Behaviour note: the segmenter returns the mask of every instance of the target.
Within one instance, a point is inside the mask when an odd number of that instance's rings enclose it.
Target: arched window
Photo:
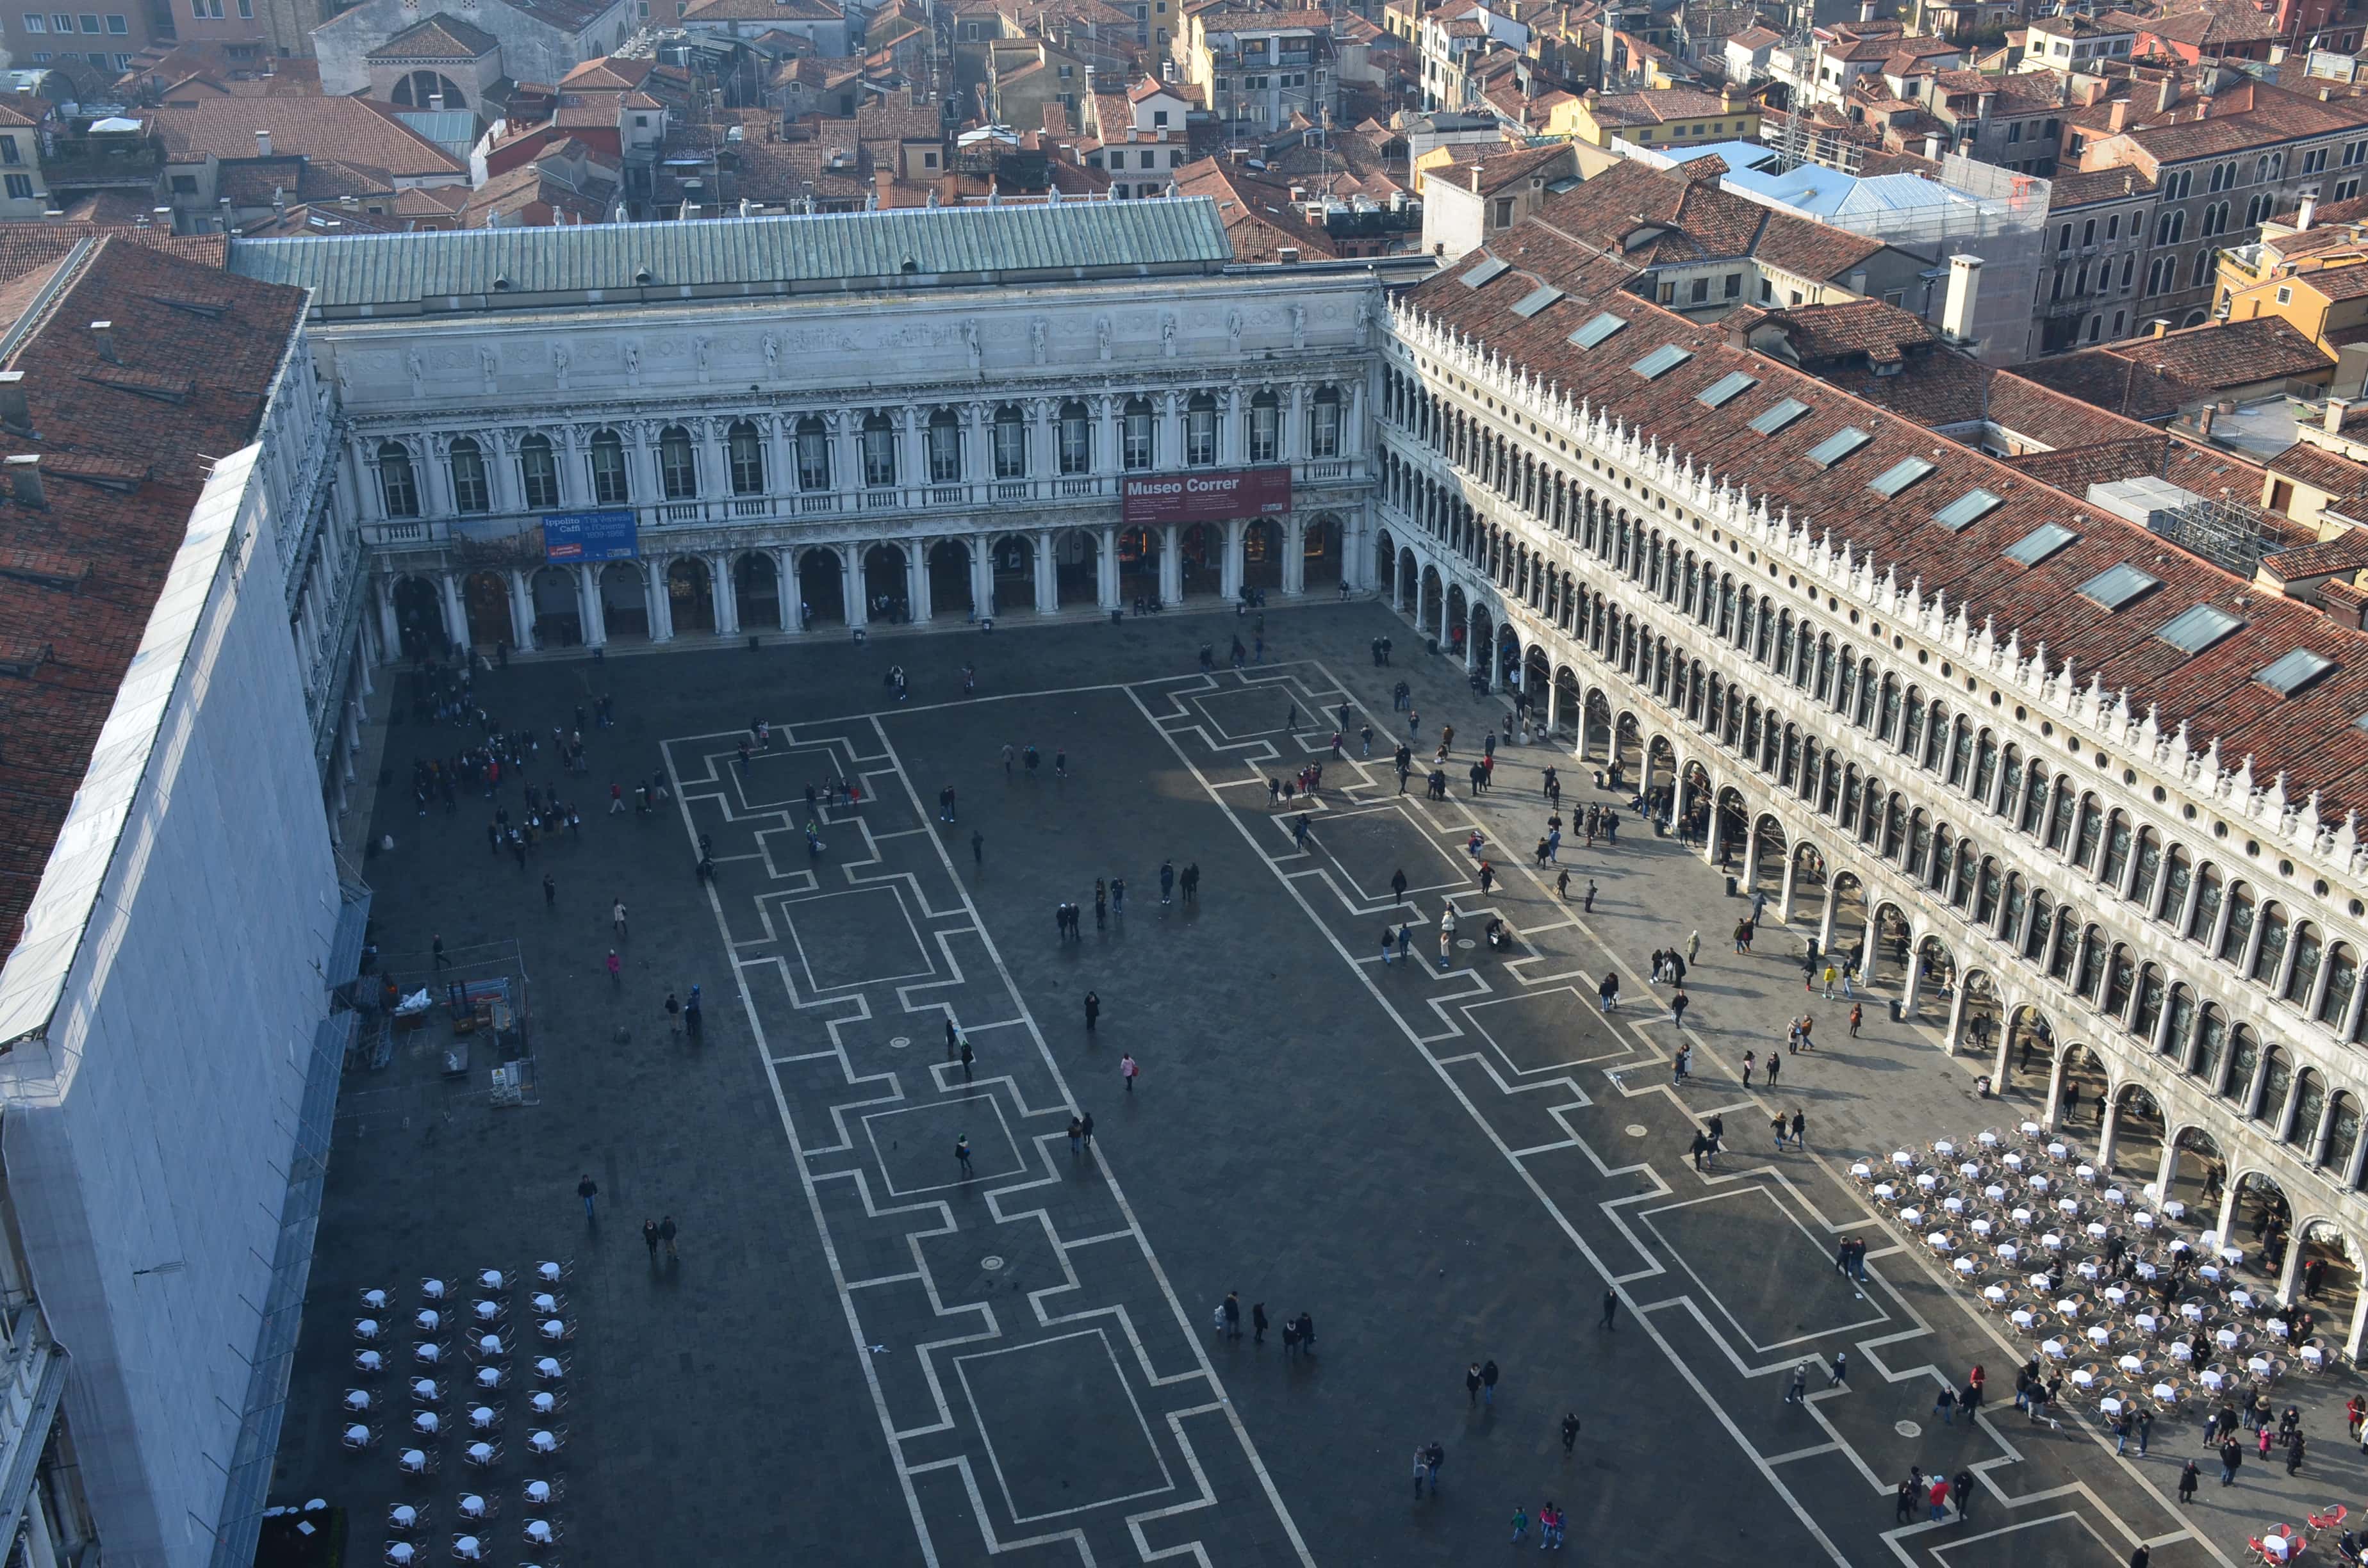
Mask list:
[[[2272,1131],[2277,1131],[2293,1082],[2294,1067],[2288,1053],[2274,1045],[2263,1049],[2260,1090],[2253,1113],[2256,1118],[2270,1124]]]
[[[556,509],[561,504],[558,466],[552,443],[546,436],[528,435],[520,441],[518,454],[521,490],[525,505],[530,510]]]
[[[2103,809],[2095,795],[2084,795],[2080,801],[2078,831],[2071,858],[2078,866],[2090,869],[2095,869],[2097,853],[2102,838]]]
[[[753,421],[741,420],[732,424],[727,434],[729,481],[733,494],[739,495],[763,494],[767,486],[763,437]]]
[[[2257,1039],[2249,1028],[2238,1025],[2231,1033],[2228,1079],[2225,1093],[2241,1110],[2249,1108],[2254,1081],[2260,1063],[2260,1050]],[[2217,1008],[2207,1008],[2207,1023],[2217,1017]]]
[[[1254,394],[1249,406],[1248,429],[1248,454],[1250,461],[1269,463],[1279,460],[1281,403],[1278,394],[1270,389]]]
[[[799,421],[794,433],[799,487],[803,492],[827,491],[832,485],[829,437],[825,422],[818,416],[809,415]]]
[[[2024,938],[2022,955],[2026,960],[2037,961],[2052,944],[2055,911],[2052,896],[2042,890],[2032,893],[2030,918]]]
[[[1187,403],[1185,415],[1186,463],[1190,466],[1212,466],[1217,461],[1217,405],[1213,394],[1204,392],[1193,395]]]
[[[2162,1033],[2162,1053],[2184,1065],[2191,1033],[2195,1022],[2195,1010],[2192,990],[2183,983],[2170,986],[2169,1004],[2169,1019]]]
[[[1024,478],[1027,472],[1026,427],[1021,411],[1016,405],[1005,404],[996,408],[993,422],[993,458],[995,477],[999,480],[1016,480]]]
[[[587,457],[593,500],[597,506],[616,506],[626,504],[630,499],[630,488],[621,437],[613,430],[604,429],[596,433],[590,441]]]
[[[2162,858],[2159,836],[2151,828],[2140,830],[2136,837],[2136,858],[2135,869],[2130,884],[2130,898],[2144,909],[2149,906],[2159,876]]]
[[[882,411],[874,411],[863,419],[860,434],[864,484],[868,488],[883,488],[898,483],[894,427],[888,415]]]
[[[2324,943],[2318,928],[2311,923],[2304,922],[2296,925],[2293,944],[2293,963],[2283,994],[2288,1000],[2306,1008],[2312,1000],[2324,956]]]
[[[962,432],[961,415],[953,409],[941,407],[933,412],[928,420],[926,436],[931,484],[957,484],[962,480]]]
[[[695,448],[689,431],[678,425],[670,425],[662,429],[659,436],[657,454],[662,499],[672,501],[693,499],[698,495],[698,477]]]
[[[2319,1123],[2325,1112],[2327,1097],[2325,1080],[2317,1071],[2305,1068],[2299,1075],[2293,1119],[2285,1131],[2283,1142],[2314,1153]]]
[[[2216,869],[2207,864],[2201,869],[2197,880],[2192,919],[2184,934],[2210,950],[2216,938],[2224,897],[2222,876]]]
[[[1146,398],[1135,397],[1125,403],[1121,415],[1121,446],[1122,466],[1129,472],[1148,471],[1156,466],[1157,459],[1156,423],[1151,403]]]
[[[2328,962],[2328,982],[2316,1014],[2317,1021],[2340,1028],[2349,1017],[2350,1009],[2359,979],[2358,962],[2352,949],[2347,944],[2338,942],[2329,949]]]
[[[2328,1137],[2317,1153],[2317,1164],[2320,1168],[2333,1170],[2340,1176],[2349,1172],[2352,1153],[2357,1145],[2361,1131],[2361,1118],[2357,1100],[2346,1091],[2337,1091],[2332,1097],[2333,1111],[2329,1120]]]
[[[2197,1026],[2192,1073],[2207,1088],[2216,1085],[2224,1055],[2228,1046],[2229,1033],[2225,1017],[2217,1006],[2206,1004],[2202,1009]]]
[[[378,450],[377,466],[383,506],[387,517],[416,518],[420,514],[419,494],[410,452],[400,441],[382,441]]]
[[[2126,946],[2115,944],[2105,965],[2104,990],[2100,1003],[2102,1012],[2119,1018],[2126,1014],[2136,982],[2136,963]],[[2097,945],[2092,938],[2092,948]]]
[[[2260,921],[2260,937],[2253,962],[2248,973],[2248,978],[2265,985],[2274,986],[2279,978],[2286,952],[2291,930],[2289,918],[2282,904],[2271,903],[2264,906]]]
[[[1338,388],[1327,385],[1317,390],[1309,404],[1309,457],[1315,458],[1337,458],[1341,453],[1342,400]]]
[[[2050,784],[2044,759],[2034,758],[2028,764],[2022,810],[2019,824],[2020,831],[2035,835],[2045,819],[2050,801]]]
[[[1953,788],[1963,788],[1966,782],[1974,750],[1974,737],[1968,722],[1961,716],[1953,722],[1952,746],[1946,774],[1948,784]]]
[[[2141,1041],[2150,1045],[2161,1017],[2166,995],[2164,974],[2158,966],[2148,964],[2141,969],[2138,980],[2135,1006],[2130,1017],[2130,1029]]]
[[[490,487],[482,448],[474,438],[463,437],[452,441],[449,451],[455,511],[464,514],[483,514],[490,511]]]

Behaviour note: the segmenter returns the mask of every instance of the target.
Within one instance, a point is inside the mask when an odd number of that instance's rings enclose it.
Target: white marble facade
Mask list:
[[[1039,287],[541,311],[495,316],[315,323],[313,349],[343,407],[343,455],[360,508],[383,651],[400,650],[409,637],[521,648],[787,634],[843,635],[875,619],[1030,616],[1266,588],[1290,594],[1366,585],[1372,570],[1370,404],[1381,329],[1380,283],[1363,271],[1195,277]],[[1130,534],[1121,527],[1121,484],[1133,475],[1290,465],[1293,504],[1285,517]],[[622,508],[634,514],[639,560],[549,564],[539,528],[545,515]]]

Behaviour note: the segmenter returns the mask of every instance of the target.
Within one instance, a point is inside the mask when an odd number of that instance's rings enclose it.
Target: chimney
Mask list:
[[[2129,105],[2127,99],[2117,99],[2111,104],[2109,109],[2109,132],[2118,133],[2124,130],[2127,122]]]
[[[2157,113],[2168,113],[2178,101],[2179,81],[2175,73],[2167,73],[2157,89]]]
[[[1927,134],[1924,140],[1924,158],[1936,163],[1942,160],[1943,138],[1938,134]]]
[[[445,100],[444,96],[440,91],[430,94],[429,105],[431,111],[440,112],[444,109]]]
[[[2166,316],[2153,319],[2148,335],[2150,338],[2158,339],[2165,336],[2169,328],[2169,321]]]
[[[2323,420],[2323,429],[2330,435],[2340,434],[2343,420],[2351,405],[2350,400],[2341,397],[2330,396],[2327,402]]]
[[[256,131],[255,134],[258,156],[268,158],[273,156],[271,134],[268,129]]]
[[[2207,439],[2211,437],[2216,411],[2215,407],[2207,403],[2200,410],[2198,417],[2198,432],[2201,437]]]
[[[2309,231],[2315,217],[2316,197],[2306,196],[2300,200],[2295,225],[2296,233]]]
[[[122,364],[113,337],[111,319],[90,322],[89,329],[100,357],[108,363],[119,365]]]
[[[25,373],[20,370],[0,371],[0,426],[13,431],[29,433],[31,428],[28,403],[24,386]]]
[[[9,477],[12,498],[19,505],[40,508],[47,506],[39,467],[40,460],[39,454],[8,456],[4,462]]]
[[[1880,0],[1861,0],[1858,15],[1859,21],[1862,23],[1871,23],[1876,21]]]
[[[1983,258],[1967,253],[1958,253],[1949,257],[1949,280],[1943,309],[1942,330],[1944,336],[1963,347],[1975,347],[1974,326]]]

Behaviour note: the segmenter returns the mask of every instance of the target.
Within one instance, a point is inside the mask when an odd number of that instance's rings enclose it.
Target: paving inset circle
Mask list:
[[[1911,1420],[1902,1420],[1895,1423],[1895,1431],[1903,1437],[1912,1439],[1921,1437],[1923,1429],[1918,1423]]]
[[[982,1259],[982,1269],[988,1271],[996,1271],[1005,1267],[1005,1260],[1001,1256],[990,1255]]]
[[[1629,1124],[1623,1130],[1627,1135],[1635,1138],[1642,1138],[1648,1135],[1648,1130],[1645,1126],[1639,1124]]]
[[[1466,950],[1474,949],[1477,945],[1475,940],[1469,938],[1459,938],[1456,943],[1458,949]]]
[[[891,1039],[888,1043],[893,1048],[902,1049],[908,1047],[911,1043],[910,1038],[905,1036],[898,1036]]]

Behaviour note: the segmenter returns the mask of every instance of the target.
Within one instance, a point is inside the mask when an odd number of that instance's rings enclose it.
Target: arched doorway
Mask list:
[[[1496,673],[1495,665],[1497,642],[1493,619],[1485,605],[1474,602],[1469,611],[1468,645],[1473,653],[1470,679],[1475,692],[1486,692],[1493,688]]]
[[[1423,590],[1423,574],[1417,565],[1417,559],[1411,550],[1401,550],[1398,562],[1394,606],[1402,614],[1417,615],[1417,625],[1420,626],[1419,612],[1420,596]]]
[[[985,613],[1000,615],[1036,608],[1036,540],[1029,535],[1012,534],[995,539],[989,549],[991,599]]]
[[[871,546],[863,557],[863,583],[868,619],[894,623],[909,620],[911,608],[907,590],[907,559],[904,548],[891,543]]]
[[[472,107],[461,88],[446,75],[425,69],[405,73],[395,81],[391,99],[396,107],[428,110],[438,108],[446,111],[467,109]]]
[[[1717,816],[1715,830],[1718,846],[1718,866],[1724,871],[1734,871],[1744,847],[1747,835],[1748,817],[1745,803],[1739,790],[1731,786],[1718,790],[1715,807]]]
[[[1555,720],[1557,740],[1576,749],[1584,713],[1582,691],[1574,670],[1565,665],[1555,671],[1554,678],[1554,716]]]
[[[2013,1087],[2042,1100],[2054,1075],[2055,1051],[2052,1028],[2037,1007],[2026,1005],[2015,1008],[2009,1017],[2004,1058],[2005,1071],[1998,1088],[2001,1094]]]
[[[1827,894],[1826,864],[1823,853],[1814,845],[1804,843],[1794,846],[1792,854],[1792,894],[1787,922],[1807,928],[1822,929]]]
[[[2300,1243],[2302,1253],[2294,1276],[2296,1297],[2309,1304],[2327,1328],[2323,1349],[2340,1346],[2352,1319],[2359,1296],[2361,1275],[2343,1233],[2328,1221],[2314,1220],[2304,1224]]]
[[[2081,1043],[2067,1044],[2062,1054],[2052,1126],[2067,1131],[2083,1126],[2100,1127],[2108,1079],[2101,1060],[2094,1050]]]
[[[482,570],[469,574],[462,582],[462,598],[468,619],[472,644],[486,646],[517,645],[511,612],[509,585],[500,573]]]
[[[1224,530],[1223,523],[1193,524],[1181,529],[1178,540],[1178,590],[1180,597],[1197,597],[1216,594],[1221,590]]]
[[[1335,591],[1343,580],[1344,549],[1344,528],[1338,517],[1324,513],[1303,526],[1303,587],[1310,592],[1319,588]]]
[[[1505,686],[1517,693],[1517,706],[1525,706],[1530,699],[1522,687],[1521,646],[1520,633],[1508,621],[1497,630],[1493,657],[1497,678]]]
[[[1163,539],[1157,530],[1144,528],[1123,530],[1119,537],[1118,556],[1120,596],[1122,602],[1141,603],[1156,602],[1160,594],[1160,552]]]
[[[1417,630],[1434,637],[1440,635],[1444,603],[1442,581],[1436,567],[1424,566],[1420,578],[1420,598],[1417,619]]]
[[[449,655],[450,637],[438,585],[425,577],[406,576],[396,579],[392,594],[403,652],[415,660]]]
[[[1711,819],[1713,795],[1711,777],[1700,762],[1687,762],[1681,766],[1679,776],[1677,813],[1679,833],[1681,842],[1689,846],[1705,843]]]
[[[1461,585],[1450,586],[1446,597],[1444,628],[1446,650],[1454,657],[1463,658],[1470,633],[1470,605]]]
[[[676,633],[712,632],[715,630],[715,610],[711,570],[704,559],[693,556],[679,557],[669,565],[666,578],[670,619]]]
[[[1521,687],[1523,702],[1531,710],[1531,722],[1543,732],[1550,718],[1554,680],[1551,658],[1543,644],[1531,644],[1523,655]]]
[[[1398,553],[1395,541],[1387,529],[1383,528],[1377,532],[1374,562],[1375,567],[1374,580],[1376,587],[1386,602],[1397,605]]]
[[[1581,756],[1591,759],[1600,757],[1609,761],[1611,746],[1611,713],[1608,700],[1600,689],[1588,691],[1583,706],[1584,722],[1578,740],[1578,750]]]
[[[2225,1155],[2214,1136],[2202,1128],[2191,1126],[2177,1133],[2163,1182],[2162,1199],[2182,1202],[2206,1226],[2214,1223],[2227,1176]]]
[[[1963,977],[1956,1009],[1955,1048],[1972,1052],[1987,1062],[1996,1045],[2002,1022],[2002,1008],[1993,976],[1985,970],[1969,970]]]
[[[611,562],[600,571],[599,585],[602,617],[610,642],[624,639],[646,639],[650,633],[648,605],[640,565],[624,562]]]
[[[571,646],[582,643],[584,634],[577,577],[570,568],[548,564],[535,572],[529,582],[535,617],[534,634],[538,646]]]
[[[753,551],[741,554],[733,566],[733,586],[738,623],[745,631],[765,627],[790,629],[781,615],[779,573],[774,558],[768,553]]]
[[[1944,1022],[1952,1007],[1957,983],[1956,965],[1952,951],[1937,935],[1928,935],[1916,946],[1917,979],[1914,988],[1915,1010],[1911,1016],[1929,1018],[1936,1015]]]
[[[1904,977],[1909,952],[1910,925],[1903,911],[1895,904],[1884,903],[1877,906],[1869,949],[1859,960],[1865,983],[1872,984],[1878,974],[1888,973]]]
[[[1281,527],[1273,518],[1252,518],[1245,525],[1242,544],[1242,585],[1246,589],[1281,592],[1284,582],[1285,540]]]
[[[809,628],[816,624],[844,624],[847,619],[844,563],[839,553],[831,548],[814,548],[799,557],[797,570],[801,628]]]
[[[1749,842],[1753,858],[1743,872],[1742,890],[1745,893],[1762,895],[1771,903],[1781,898],[1789,842],[1782,824],[1770,813],[1759,817]]]
[[[2238,1177],[2225,1245],[2245,1248],[2249,1239],[2249,1262],[2274,1279],[2282,1268],[2293,1218],[2289,1200],[2275,1179],[2261,1172],[2249,1172]]]
[[[2145,1087],[2129,1084],[2115,1095],[2112,1147],[2107,1154],[2106,1169],[2141,1182],[2153,1180],[2160,1167],[2166,1132],[2165,1120],[2158,1103]]]
[[[972,585],[972,556],[968,540],[941,540],[930,547],[927,555],[931,616],[959,612],[968,618],[976,613]]]
[[[1073,604],[1094,605],[1099,602],[1099,560],[1101,545],[1100,535],[1085,529],[1072,529],[1057,538],[1054,549],[1054,567],[1057,604],[1065,607]],[[1126,593],[1121,584],[1121,598]]]
[[[1634,713],[1623,711],[1618,715],[1612,729],[1613,742],[1609,782],[1615,788],[1632,788],[1640,778],[1644,760],[1644,745],[1640,723]]]

